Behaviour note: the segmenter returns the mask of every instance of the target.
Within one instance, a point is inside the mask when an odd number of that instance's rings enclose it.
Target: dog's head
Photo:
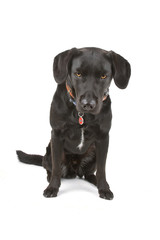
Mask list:
[[[76,102],[76,107],[78,112],[87,113],[98,114],[100,111],[104,100],[109,88],[112,78],[114,79],[116,86],[122,89],[126,88],[128,84],[131,72],[130,65],[126,59],[112,51],[106,51],[101,49],[95,48],[85,48],[79,49],[73,48],[73,49],[63,52],[56,56],[54,60],[53,69],[55,79],[58,84],[65,82],[69,88],[72,93],[72,97],[74,97]]]

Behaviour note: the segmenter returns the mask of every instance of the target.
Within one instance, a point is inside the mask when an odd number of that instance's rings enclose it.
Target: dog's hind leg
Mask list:
[[[95,185],[96,187],[97,185],[97,180],[95,175],[93,174],[89,174],[91,175],[85,175],[85,180]]]

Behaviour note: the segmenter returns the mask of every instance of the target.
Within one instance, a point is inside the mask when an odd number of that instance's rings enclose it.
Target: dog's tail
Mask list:
[[[24,163],[29,164],[40,166],[42,166],[42,164],[43,156],[37,155],[35,155],[27,154],[21,151],[18,150],[16,151],[19,161]]]

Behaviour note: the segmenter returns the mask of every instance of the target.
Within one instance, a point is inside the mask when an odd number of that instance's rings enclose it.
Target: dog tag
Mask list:
[[[79,112],[78,114],[79,118],[79,124],[82,125],[84,124],[84,117],[83,119],[84,114]]]

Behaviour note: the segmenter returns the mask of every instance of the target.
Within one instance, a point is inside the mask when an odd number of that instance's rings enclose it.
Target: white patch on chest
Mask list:
[[[84,144],[84,130],[85,129],[81,128],[81,137],[79,145],[76,147],[80,150],[81,150]]]

